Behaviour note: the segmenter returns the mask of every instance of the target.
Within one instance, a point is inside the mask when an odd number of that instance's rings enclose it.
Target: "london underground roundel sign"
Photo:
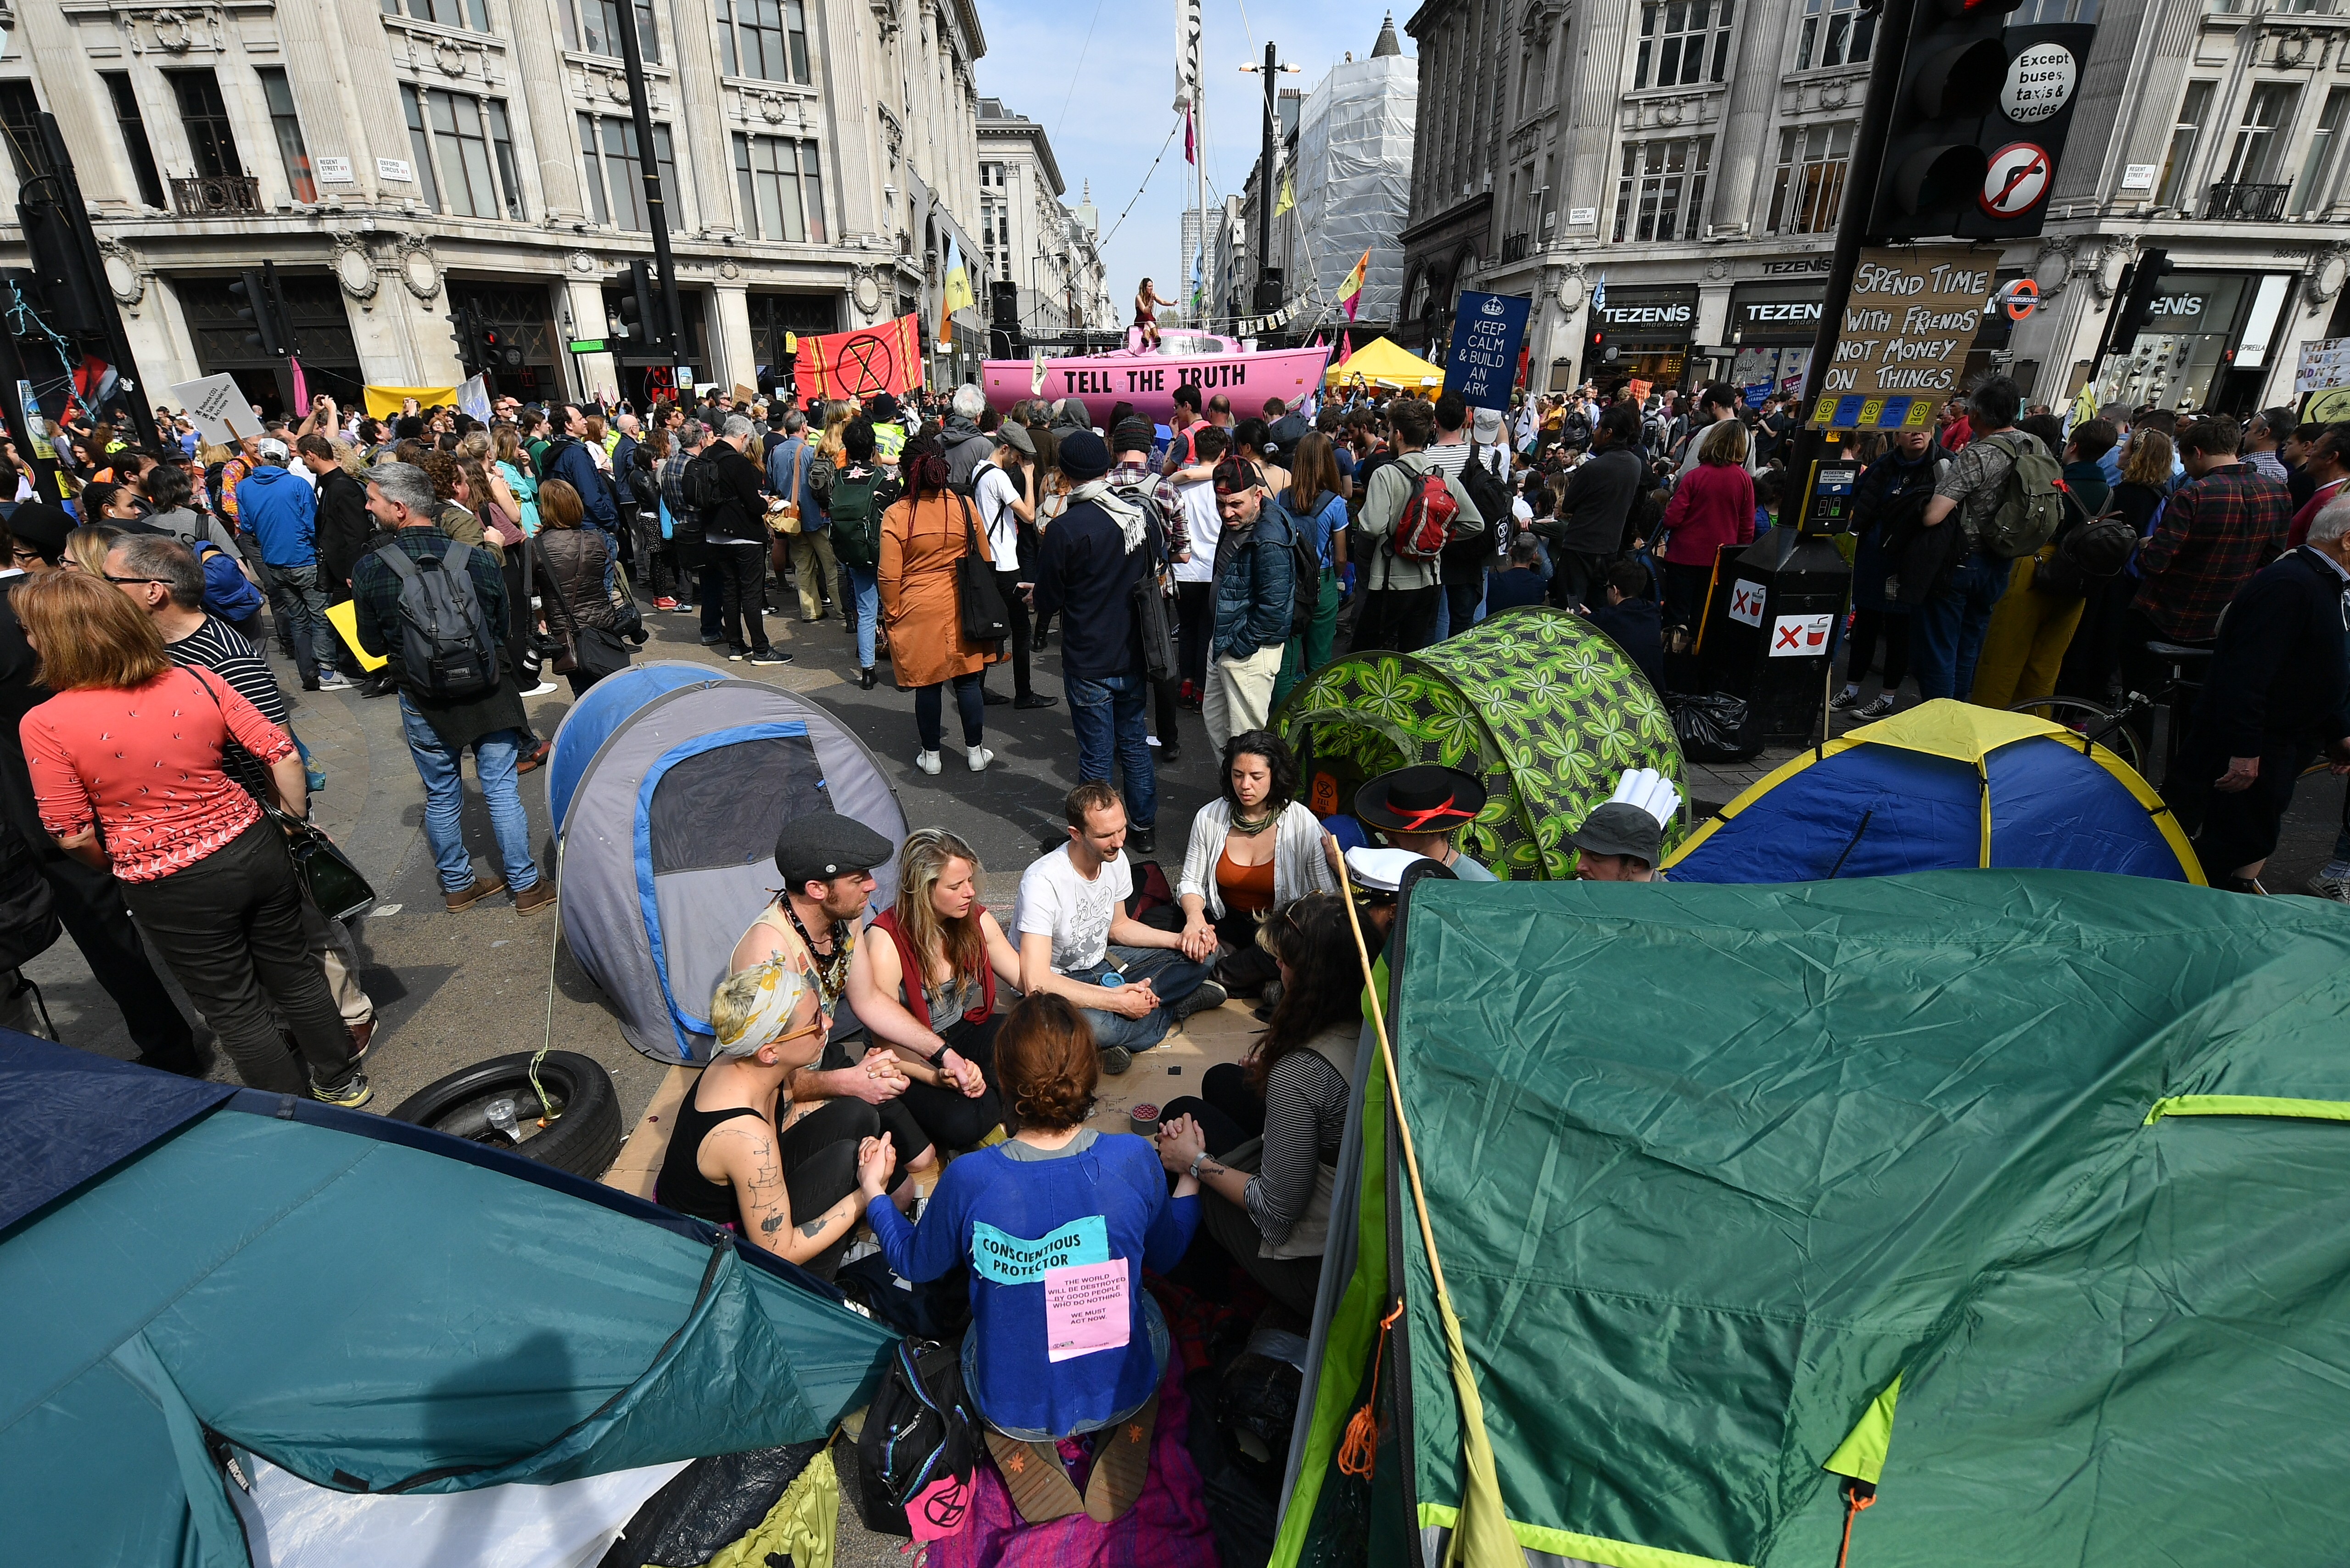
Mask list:
[[[2053,161],[2043,148],[2031,142],[2018,141],[2005,145],[1991,154],[1979,200],[1982,211],[1995,218],[2016,218],[2027,213],[2046,196],[2053,176]]]

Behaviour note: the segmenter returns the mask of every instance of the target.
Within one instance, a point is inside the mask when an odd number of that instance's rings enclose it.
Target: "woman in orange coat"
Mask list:
[[[942,699],[947,683],[953,684],[970,771],[983,772],[993,753],[983,745],[983,668],[1000,656],[1000,644],[967,642],[961,630],[956,566],[972,549],[991,562],[986,537],[966,499],[950,492],[947,463],[932,439],[909,443],[900,461],[908,493],[883,514],[877,575],[882,620],[888,632],[896,682],[901,690],[913,690],[920,745],[916,765],[932,776],[941,771]]]

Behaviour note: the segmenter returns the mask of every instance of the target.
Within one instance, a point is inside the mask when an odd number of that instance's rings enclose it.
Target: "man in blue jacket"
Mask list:
[[[1214,583],[1211,646],[1202,713],[1211,753],[1220,758],[1230,735],[1265,728],[1285,644],[1292,632],[1295,593],[1295,523],[1253,463],[1230,456],[1217,465],[1212,476],[1222,524]]]
[[[258,463],[235,487],[239,526],[256,536],[271,581],[273,611],[289,633],[304,691],[347,689],[350,684],[334,667],[336,642],[325,613],[329,593],[320,581],[315,541],[316,493],[310,479],[289,472],[290,450],[282,439],[269,435],[257,442]]]
[[[586,442],[586,418],[577,405],[566,403],[557,410],[561,432],[543,455],[540,465],[541,480],[562,479],[580,493],[587,520],[605,535],[608,559],[617,559],[617,534],[619,519],[612,493]]]

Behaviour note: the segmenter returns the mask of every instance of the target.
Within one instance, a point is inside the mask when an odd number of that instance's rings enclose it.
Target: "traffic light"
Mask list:
[[[1593,325],[1589,331],[1585,359],[1586,376],[1598,366],[1614,357],[1614,351],[1608,344],[1607,328],[1603,323]]]
[[[452,327],[452,336],[461,370],[469,378],[482,368],[479,353],[475,310],[471,305],[458,306],[446,317]]]
[[[2009,28],[2005,20],[2021,0],[1915,0],[1898,89],[1886,138],[1881,183],[1875,194],[1866,237],[1872,242],[1949,235],[1988,238],[2027,237],[2040,233],[2095,26],[2064,22]]]
[[[629,339],[636,354],[664,354],[672,352],[674,348],[660,324],[660,302],[650,263],[641,259],[631,261],[626,271],[617,276],[610,286],[619,296],[618,310],[612,335]]]
[[[488,324],[476,316],[474,319],[473,337],[479,350],[477,358],[480,364],[488,369],[518,369],[524,364],[524,353],[519,345],[513,342],[499,329]]]
[[[260,269],[246,269],[229,286],[229,293],[238,302],[237,316],[255,328],[245,335],[245,343],[272,357],[284,358],[298,354],[298,348],[272,262],[265,261]]]
[[[2144,251],[2130,269],[2123,283],[2123,302],[2116,316],[2109,352],[2128,353],[2135,346],[2138,336],[2147,327],[2162,279],[2174,269],[2166,251],[2158,248]]]

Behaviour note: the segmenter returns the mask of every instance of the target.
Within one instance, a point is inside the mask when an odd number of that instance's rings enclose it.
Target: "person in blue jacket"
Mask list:
[[[293,643],[293,656],[304,690],[347,689],[351,685],[335,668],[336,639],[325,614],[330,592],[321,584],[315,542],[317,495],[311,478],[289,472],[290,449],[281,438],[268,435],[257,442],[258,463],[235,486],[239,528],[256,537],[270,581],[273,609]]]
[[[995,1041],[999,1088],[1020,1129],[1011,1139],[958,1158],[946,1168],[918,1225],[909,1223],[885,1192],[886,1161],[859,1168],[867,1218],[892,1271],[917,1283],[967,1266],[972,1321],[961,1346],[963,1381],[984,1423],[996,1466],[1024,1519],[1036,1523],[1081,1511],[1103,1522],[1122,1516],[1140,1493],[1171,1339],[1159,1306],[1141,1286],[1142,1270],[1168,1271],[1188,1248],[1201,1216],[1196,1179],[1181,1176],[1170,1199],[1159,1156],[1150,1141],[1130,1134],[1102,1134],[1089,1127],[1099,1057],[1080,1011],[1057,995],[1028,995],[1002,1022]],[[1098,1433],[1083,1496],[1071,1482],[1054,1445],[1061,1439]]]

